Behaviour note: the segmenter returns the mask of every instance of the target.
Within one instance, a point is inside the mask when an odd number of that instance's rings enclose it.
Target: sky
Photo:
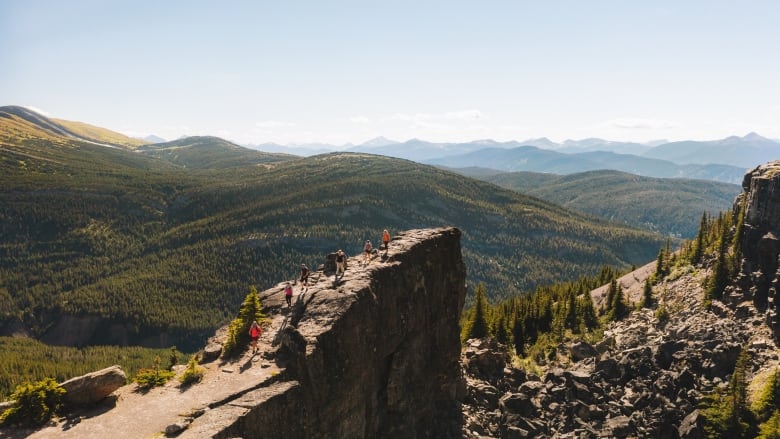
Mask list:
[[[222,1],[0,0],[0,105],[22,105],[56,118],[79,121],[140,137],[152,134],[171,140],[186,135],[216,135],[241,144],[299,143],[359,144],[380,135],[400,142],[414,138],[437,142],[462,142],[480,139],[503,141],[547,137],[555,141],[596,137],[619,141],[708,140],[753,132],[780,140],[780,2],[773,0],[672,0],[406,1]]]

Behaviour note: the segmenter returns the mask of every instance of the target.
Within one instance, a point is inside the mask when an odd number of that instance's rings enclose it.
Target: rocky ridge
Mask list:
[[[470,340],[460,360],[468,385],[468,395],[463,405],[464,420],[463,438],[611,438],[615,437],[682,438],[703,438],[702,419],[697,408],[704,395],[727,385],[740,351],[745,348],[749,354],[748,379],[766,375],[778,366],[776,296],[779,281],[776,272],[780,246],[776,238],[780,229],[780,161],[755,168],[745,176],[744,192],[737,201],[745,200],[742,272],[723,301],[706,301],[703,286],[712,269],[707,264],[674,273],[654,287],[654,294],[663,312],[647,309],[634,310],[626,319],[607,326],[602,341],[592,344],[576,340],[560,345],[556,357],[546,369],[536,374],[512,367],[504,353],[506,349],[492,340]],[[640,284],[653,270],[654,263],[624,277]],[[603,288],[590,293],[598,304]],[[638,294],[627,294],[632,303],[638,302]]]

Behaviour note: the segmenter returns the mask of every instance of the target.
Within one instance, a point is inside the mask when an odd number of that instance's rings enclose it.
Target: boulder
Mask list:
[[[570,351],[572,360],[576,362],[581,361],[587,358],[592,358],[598,356],[598,352],[591,344],[581,341],[575,342],[570,346]]]
[[[200,363],[208,363],[218,359],[222,352],[222,344],[211,342],[205,346],[203,350],[202,357]]]
[[[66,407],[81,407],[94,404],[102,400],[120,387],[126,384],[127,378],[120,366],[116,365],[78,377],[73,378],[62,383],[59,385],[67,391],[63,398],[63,402]]]
[[[700,439],[704,437],[703,424],[703,419],[699,414],[698,410],[694,410],[684,418],[678,429],[679,439]]]

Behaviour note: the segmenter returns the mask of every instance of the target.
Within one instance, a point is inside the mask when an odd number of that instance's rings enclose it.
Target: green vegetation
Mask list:
[[[257,321],[261,326],[266,316],[262,313],[262,307],[257,290],[253,285],[245,298],[238,312],[238,317],[232,320],[229,326],[225,344],[223,346],[222,357],[230,357],[234,355],[246,346],[250,339],[248,332],[253,321]]]
[[[222,139],[209,136],[189,137],[169,142],[143,146],[136,149],[142,154],[164,160],[178,166],[194,169],[221,169],[246,166],[290,160],[297,157],[291,155],[267,153],[245,148]]]
[[[474,178],[481,179],[579,211],[618,222],[659,232],[665,235],[692,238],[696,232],[696,220],[702,212],[716,213],[730,209],[734,199],[741,190],[740,185],[701,180],[645,177],[616,171],[602,170],[563,175],[516,172],[483,175],[475,174]]]
[[[148,390],[154,387],[161,386],[167,383],[175,374],[173,371],[167,370],[160,367],[161,360],[159,356],[154,359],[154,366],[151,368],[138,370],[137,374],[133,380],[141,390]]]
[[[756,428],[757,424],[754,413],[749,410],[747,402],[747,383],[746,375],[750,360],[748,349],[743,348],[738,358],[727,389],[718,391],[706,397],[700,407],[701,413],[704,419],[704,431],[707,438],[756,438]]]
[[[171,343],[188,352],[197,351],[216,328],[231,321],[251,284],[262,290],[294,277],[301,262],[316,267],[327,253],[341,247],[349,254],[358,254],[365,239],[378,239],[383,227],[395,231],[426,227],[457,226],[463,231],[462,247],[471,285],[484,284],[486,297],[495,302],[547,284],[597,271],[604,264],[623,267],[650,261],[661,242],[659,236],[594,219],[539,200],[449,172],[403,160],[363,154],[330,154],[303,159],[250,151],[214,138],[193,138],[133,151],[81,142],[56,134],[48,124],[25,119],[0,107],[0,335],[22,326],[42,340],[56,338],[64,316],[79,322],[98,322],[92,331],[66,333],[79,346],[102,346],[80,350],[45,346],[32,340],[2,342],[15,348],[0,350],[0,394],[6,395],[23,380],[53,377],[59,381],[118,363],[131,376],[157,356],[169,358],[168,352],[103,346]],[[506,315],[502,325],[490,320],[490,330],[510,339],[524,328],[516,327],[514,315]]]
[[[486,297],[485,286],[480,283],[476,288],[474,295],[474,304],[468,317],[462,327],[462,333],[461,337],[464,341],[468,339],[485,337],[491,332],[488,324],[486,315],[488,305]],[[503,325],[503,320],[495,322],[498,325]]]
[[[20,384],[10,397],[14,402],[13,406],[0,414],[0,425],[12,425],[35,426],[42,425],[50,420],[60,408],[65,390],[59,386],[57,382],[49,377],[37,382]]]
[[[182,386],[187,386],[197,382],[200,382],[205,372],[204,368],[198,366],[197,356],[192,355],[188,361],[187,366],[179,379]]]
[[[487,294],[483,285],[476,287],[474,304],[463,312],[461,340],[492,336],[509,347],[517,357],[528,357],[518,360],[525,364],[543,365],[554,358],[557,346],[562,342],[576,338],[585,339],[597,339],[601,334],[601,328],[610,321],[624,317],[629,311],[616,280],[622,273],[608,267],[603,267],[597,276],[586,276],[574,281],[559,283],[551,286],[539,287],[532,293],[518,296],[500,301],[494,305],[489,304],[485,298]],[[607,307],[601,311],[601,318],[597,313],[590,295],[590,291],[604,284],[611,284]]]
[[[79,349],[71,347],[47,345],[32,339],[20,338],[0,337],[0,396],[0,400],[5,400],[16,386],[28,381],[41,380],[49,376],[59,383],[73,377],[82,375],[119,364],[131,380],[138,370],[153,363],[155,357],[160,357],[170,354],[170,349],[154,349],[139,347],[93,346]],[[184,354],[177,352],[179,358]]]

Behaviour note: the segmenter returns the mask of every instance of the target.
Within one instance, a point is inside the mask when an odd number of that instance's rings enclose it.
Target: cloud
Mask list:
[[[292,127],[296,125],[291,122],[278,121],[270,120],[263,121],[257,122],[256,121],[255,126],[261,128],[271,128]]]
[[[634,118],[617,118],[605,122],[604,124],[609,127],[630,130],[664,129],[674,128],[674,124],[667,121],[654,119]]]
[[[364,116],[354,116],[349,118],[349,120],[354,123],[361,124],[366,124],[370,122],[369,118]]]
[[[481,111],[474,109],[467,110],[438,113],[416,113],[412,115],[405,113],[396,113],[384,119],[387,120],[413,121],[417,123],[422,123],[432,121],[450,121],[454,120],[463,121],[473,121],[487,118]]]
[[[49,112],[43,110],[39,108],[32,106],[25,106],[25,108],[32,111],[42,115],[48,117],[50,116]]]

